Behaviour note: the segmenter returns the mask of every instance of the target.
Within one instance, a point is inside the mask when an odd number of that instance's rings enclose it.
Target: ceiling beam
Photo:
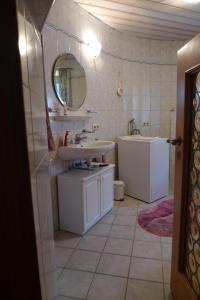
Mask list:
[[[154,30],[146,28],[142,28],[138,26],[132,27],[133,26],[128,26],[114,23],[110,23],[110,27],[111,26],[121,31],[123,30],[131,32],[143,33],[152,35],[156,36],[160,36],[169,38],[173,40],[185,40],[191,38],[191,36],[186,35],[182,34],[178,34],[168,33],[158,30]]]
[[[172,14],[188,17],[193,18],[199,18],[200,8],[200,6],[195,5],[195,10],[190,9],[189,7],[177,6],[174,4],[178,1],[174,0],[172,4],[169,4],[165,2],[162,2],[154,0],[123,0],[123,2],[123,4],[130,5],[130,6],[144,8],[156,11]],[[122,2],[121,0],[111,0],[111,1],[115,2],[120,3]]]
[[[196,33],[199,31],[193,31],[177,29],[173,28],[174,27],[159,26],[149,23],[138,22],[133,20],[128,20],[121,18],[113,17],[111,16],[97,15],[97,17],[107,24],[118,24],[130,26],[135,27],[133,26],[138,26],[142,28],[148,28],[154,30],[158,30],[158,29],[164,32],[171,33],[182,34],[180,35],[184,34],[189,37],[196,35]]]
[[[163,37],[164,36],[153,35],[137,32],[131,32],[124,30],[120,32],[127,33],[125,34],[131,38],[142,38],[151,40],[166,41],[175,41],[171,38]],[[180,42],[183,40],[179,40]],[[184,43],[185,45],[185,40]]]
[[[132,20],[149,24],[152,24],[160,26],[172,27],[177,29],[184,30],[189,30],[197,32],[199,32],[199,30],[200,26],[198,25],[195,26],[186,24],[181,24],[177,22],[171,22],[164,20],[159,19],[150,17],[142,16],[136,15],[138,14],[133,14],[125,12],[121,12],[119,11],[106,8],[103,8],[85,5],[86,4],[81,4],[82,7],[92,14],[96,16],[99,15],[109,16],[118,18],[122,18],[128,20]]]
[[[143,8],[125,4],[120,1],[112,0],[114,1],[96,0],[79,0],[78,2],[81,4],[92,7],[110,9],[114,11],[122,12],[126,13],[135,14],[140,16],[144,16],[157,19],[164,20],[171,22],[178,22],[184,24],[196,26],[200,26],[200,17],[197,13],[196,17],[191,18],[180,15],[169,13],[165,11],[162,12],[154,10],[151,8]]]
[[[176,8],[181,8],[188,11],[195,12],[200,12],[200,7],[199,3],[194,3],[181,0],[152,0],[148,0],[146,1],[151,1],[156,3],[157,4],[165,5],[166,6]]]

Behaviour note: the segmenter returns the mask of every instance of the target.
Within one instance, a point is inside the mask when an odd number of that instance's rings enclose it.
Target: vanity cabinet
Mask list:
[[[101,216],[104,216],[110,209],[113,202],[114,195],[113,194],[113,172],[109,171],[110,172],[104,172],[100,177],[101,186],[100,184],[101,190]],[[111,203],[111,199],[112,197],[112,201]]]
[[[114,166],[110,164],[109,166],[103,167],[93,171],[81,170],[72,170],[66,173],[64,173],[58,176],[58,187],[59,211],[60,229],[69,231],[78,234],[83,234],[105,215],[109,211],[112,209],[113,203],[113,172]]]
[[[83,196],[84,222],[84,226],[85,230],[86,230],[92,226],[92,225],[98,221],[101,215],[101,195],[100,190],[101,186],[101,181],[100,177],[95,177],[91,179],[90,179],[83,184]]]

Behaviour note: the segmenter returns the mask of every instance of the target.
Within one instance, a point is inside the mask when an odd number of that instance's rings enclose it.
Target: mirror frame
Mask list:
[[[79,60],[75,57],[73,53],[72,53],[67,52],[63,53],[57,56],[53,64],[52,71],[52,82],[54,93],[59,102],[63,107],[65,105],[62,102],[62,98],[61,100],[57,93],[54,82],[54,72],[56,64],[59,58],[60,58],[65,55],[69,55],[69,54],[73,56],[75,60],[80,66],[83,70],[85,75],[86,88],[86,92],[85,96],[82,101],[82,102],[79,107],[75,108],[69,107],[67,104],[67,109],[71,111],[76,111],[84,104],[87,94],[87,79],[85,70]]]

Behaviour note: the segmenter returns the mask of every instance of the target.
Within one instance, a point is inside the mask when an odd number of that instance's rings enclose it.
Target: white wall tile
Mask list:
[[[20,48],[21,58],[22,78],[23,84],[28,84],[28,72],[27,55],[27,50],[29,49],[26,38],[25,26],[25,22],[24,17],[19,11],[17,14],[19,33],[19,43],[21,50]]]
[[[176,50],[181,46],[181,42],[159,41],[143,39],[132,37],[125,33],[121,33],[111,28],[95,18],[71,0],[56,0],[47,20],[47,23],[43,30],[45,65],[45,73],[47,88],[47,95],[49,106],[52,106],[53,102],[57,101],[52,86],[51,77],[52,65],[58,55],[64,52],[69,52],[75,55],[85,69],[87,81],[87,94],[84,105],[79,109],[84,112],[88,108],[93,109],[97,112],[88,123],[68,122],[61,126],[56,122],[51,123],[54,136],[60,135],[63,136],[65,130],[79,131],[83,128],[91,129],[93,123],[99,123],[100,129],[94,134],[89,135],[88,140],[97,137],[115,140],[117,136],[127,134],[128,122],[130,119],[135,118],[136,123],[143,135],[160,135],[164,137],[169,136],[175,124],[170,117],[170,110],[175,107],[176,97],[176,64]],[[63,30],[82,39],[86,31],[92,31],[97,37],[102,44],[102,51],[99,57],[95,60],[88,56],[85,45],[81,44],[75,39],[59,31],[59,29]],[[116,91],[119,84],[123,86],[124,92],[122,98],[116,96]],[[48,22],[57,26],[58,30],[53,29],[48,26]],[[114,57],[112,55],[127,59],[129,61]],[[149,122],[149,126],[143,125]],[[108,56],[107,52],[113,54]],[[56,174],[51,175],[55,178]],[[54,207],[56,207],[54,200]]]
[[[24,102],[28,148],[29,159],[31,178],[32,197],[37,247],[39,267],[42,295],[43,299],[53,299],[56,295],[54,275],[55,272],[54,257],[53,224],[52,217],[52,208],[49,177],[49,162],[47,136],[45,105],[44,87],[43,64],[41,38],[34,25],[21,16],[18,24],[20,33],[23,33],[26,46],[26,52],[21,54],[21,60],[23,84]],[[25,10],[25,17],[27,12]]]

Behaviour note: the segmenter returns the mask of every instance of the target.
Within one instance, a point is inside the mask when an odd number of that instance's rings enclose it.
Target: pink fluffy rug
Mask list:
[[[172,236],[173,226],[173,205],[174,201],[173,199],[169,199],[162,202],[153,207],[149,208],[146,208],[141,211],[138,216],[138,222],[141,227],[147,231],[159,236],[171,237]]]

